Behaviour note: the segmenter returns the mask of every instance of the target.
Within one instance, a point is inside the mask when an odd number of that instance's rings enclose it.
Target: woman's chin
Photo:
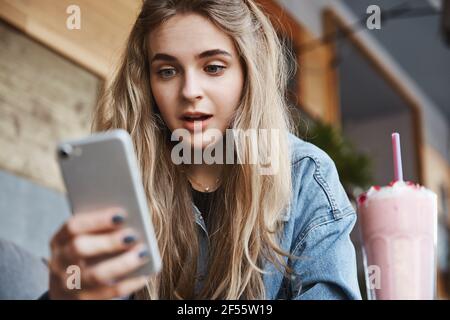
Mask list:
[[[189,132],[187,135],[185,131],[182,135],[179,131],[178,133],[174,135],[181,139],[174,139],[182,144],[183,148],[188,148],[195,152],[195,151],[199,152],[203,152],[207,147],[211,148],[215,146],[219,141],[223,140],[224,134],[218,129],[211,130],[208,129],[197,132]],[[174,131],[171,132],[174,133]]]
[[[195,150],[203,150],[211,144],[211,142],[209,138],[207,136],[203,135],[196,134],[192,134],[191,136],[191,140],[189,141],[192,149]]]
[[[190,150],[198,151],[202,151],[206,149],[208,147],[212,147],[218,142],[218,138],[199,134],[192,134],[184,140],[187,140],[182,142],[185,146],[185,147],[189,147],[192,149]]]

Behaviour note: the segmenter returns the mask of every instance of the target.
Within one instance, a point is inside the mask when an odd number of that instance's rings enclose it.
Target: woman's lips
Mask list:
[[[196,130],[203,131],[213,117],[212,115],[207,115],[209,116],[206,116],[194,119],[183,118],[182,120],[183,128],[187,129],[188,131],[193,132]]]

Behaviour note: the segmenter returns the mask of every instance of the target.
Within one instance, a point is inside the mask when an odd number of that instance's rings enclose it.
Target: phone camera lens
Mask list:
[[[60,147],[59,152],[59,156],[64,159],[66,159],[71,155],[72,151],[72,146],[68,145],[64,145]]]

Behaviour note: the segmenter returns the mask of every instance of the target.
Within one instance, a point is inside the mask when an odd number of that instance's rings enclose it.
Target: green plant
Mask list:
[[[304,137],[303,139],[314,144],[326,152],[332,159],[335,163],[342,184],[349,197],[354,201],[356,194],[366,189],[373,184],[372,161],[366,154],[359,152],[353,144],[345,137],[340,129],[328,124],[315,121],[308,131],[307,137]]]

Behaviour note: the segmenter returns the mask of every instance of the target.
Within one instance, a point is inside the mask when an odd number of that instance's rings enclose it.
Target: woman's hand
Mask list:
[[[106,210],[73,215],[60,229],[51,240],[50,278],[49,299],[108,299],[127,296],[145,285],[147,277],[143,276],[126,279],[121,279],[147,262],[148,252],[143,244],[138,241],[136,232],[128,228],[124,228],[124,223],[126,219],[126,213],[116,207]],[[67,280],[72,274],[67,272],[68,267],[73,265],[78,266],[80,271],[80,289],[70,289]]]

